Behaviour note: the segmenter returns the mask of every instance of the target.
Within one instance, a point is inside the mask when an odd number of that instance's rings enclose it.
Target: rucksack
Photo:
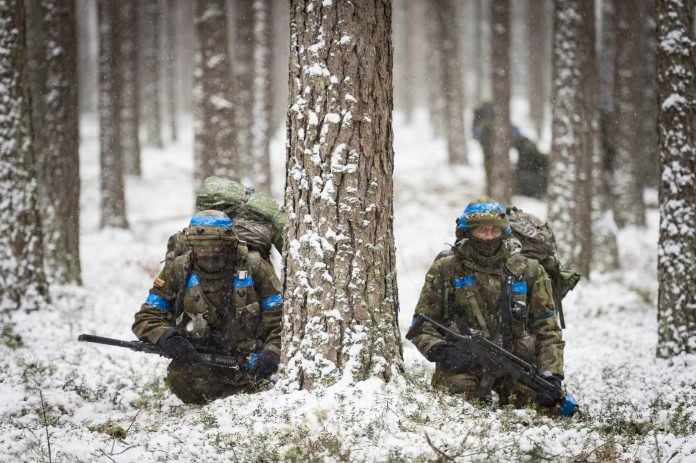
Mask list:
[[[196,198],[196,210],[218,210],[226,213],[232,220],[239,239],[246,242],[249,251],[256,251],[265,259],[269,258],[272,245],[282,254],[284,232],[289,218],[281,206],[270,196],[261,192],[255,192],[253,188],[246,187],[235,181],[215,176],[210,176],[204,180],[203,184]],[[182,232],[178,232],[169,238],[166,259],[173,259],[186,252],[188,248]]]

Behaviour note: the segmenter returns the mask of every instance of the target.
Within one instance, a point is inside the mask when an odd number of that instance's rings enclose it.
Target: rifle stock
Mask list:
[[[455,346],[461,349],[474,352],[484,372],[497,378],[507,376],[523,384],[538,393],[545,393],[554,398],[559,407],[559,413],[564,416],[572,416],[577,410],[577,403],[572,396],[566,396],[560,388],[538,375],[536,366],[525,361],[480,335],[471,333],[465,334],[457,333],[426,315],[419,314],[414,325],[418,330],[422,325],[424,321],[431,323],[455,339]]]
[[[158,346],[147,342],[139,341],[126,341],[87,334],[80,334],[77,341],[84,342],[88,342],[125,348],[138,352],[152,354],[156,354],[166,358],[172,358],[167,353]],[[211,353],[197,351],[195,361],[198,363],[239,370],[241,362],[237,358]]]

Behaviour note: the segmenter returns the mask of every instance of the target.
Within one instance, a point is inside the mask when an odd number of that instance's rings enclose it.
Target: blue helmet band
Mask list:
[[[233,227],[234,225],[232,221],[229,217],[197,216],[193,216],[190,222],[190,226],[197,226],[220,227]]]

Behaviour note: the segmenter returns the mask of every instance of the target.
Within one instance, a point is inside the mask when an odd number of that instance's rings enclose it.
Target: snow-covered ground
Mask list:
[[[483,408],[429,389],[432,366],[404,339],[407,376],[386,385],[374,379],[349,387],[341,385],[309,393],[301,390],[287,395],[277,391],[232,397],[200,407],[182,405],[162,383],[167,360],[121,349],[77,343],[77,335],[84,332],[131,340],[130,324],[160,266],[169,234],[185,226],[193,208],[191,131],[184,132],[181,142],[164,150],[145,150],[142,179],[127,179],[129,231],[99,230],[98,154],[95,123],[89,120],[83,124],[82,167],[82,257],[84,287],[52,288],[53,304],[38,313],[16,315],[10,324],[4,319],[0,347],[0,462],[49,461],[48,442],[52,461],[115,462],[314,461],[696,461],[696,356],[683,356],[668,361],[656,359],[656,271],[657,213],[650,210],[648,230],[624,230],[620,236],[623,272],[593,275],[592,282],[583,281],[564,302],[566,318],[566,386],[581,403],[582,413],[571,420],[547,417],[535,411]],[[436,253],[453,241],[454,221],[467,202],[482,192],[481,152],[475,142],[468,145],[473,166],[452,168],[446,164],[445,142],[433,138],[423,113],[409,126],[396,117],[395,217],[401,328],[406,332],[426,270]],[[281,133],[273,143],[277,198],[283,188],[283,145]],[[515,205],[544,216],[545,204],[528,198],[516,198]]]

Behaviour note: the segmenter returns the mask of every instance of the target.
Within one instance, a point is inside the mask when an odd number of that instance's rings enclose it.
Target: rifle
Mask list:
[[[156,354],[166,358],[173,358],[158,346],[148,342],[138,341],[126,341],[87,334],[79,334],[78,341],[95,343],[119,347],[127,348],[134,351],[150,354]],[[203,364],[239,370],[241,362],[237,358],[228,356],[197,351],[195,362]]]
[[[480,335],[469,332],[465,334],[460,334],[453,331],[424,314],[419,314],[414,325],[414,332],[420,331],[420,327],[426,320],[455,339],[455,347],[474,353],[484,372],[498,378],[506,376],[523,384],[538,393],[545,393],[553,397],[558,405],[559,413],[563,416],[572,416],[577,410],[577,401],[571,396],[566,396],[561,388],[556,387],[555,385],[538,375],[536,366],[523,360]]]

